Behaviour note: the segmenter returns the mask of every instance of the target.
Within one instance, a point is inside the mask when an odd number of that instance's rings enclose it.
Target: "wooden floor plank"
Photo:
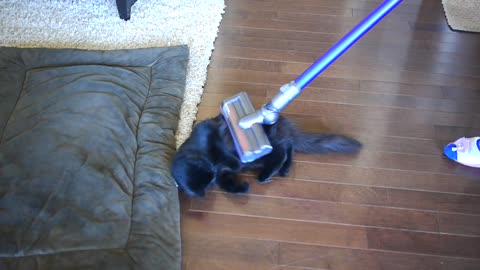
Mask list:
[[[455,113],[445,112],[423,111],[409,109],[368,106],[364,106],[348,104],[336,104],[324,102],[310,102],[299,100],[294,101],[303,109],[301,110],[294,110],[292,107],[289,111],[293,113],[312,116],[327,116],[348,117],[353,120],[359,119],[360,118],[374,121],[378,120],[385,121],[393,118],[398,121],[409,122],[430,123],[434,125],[450,125],[467,126],[480,127],[480,115],[469,113]]]
[[[404,70],[418,72],[432,72],[432,64],[435,64],[435,68],[434,73],[462,76],[479,76],[480,68],[466,65],[458,65],[450,63],[443,63],[434,59],[427,61],[416,60],[416,58],[410,59],[399,56],[392,57],[379,57],[375,55],[366,55],[348,54],[338,58],[334,65],[346,65],[358,68],[374,68],[395,71]],[[313,52],[304,52],[289,50],[274,50],[263,48],[246,47],[236,46],[223,46],[218,51],[216,57],[228,56],[243,59],[254,59],[270,61],[277,61],[312,64],[320,57],[319,53]],[[403,65],[397,65],[401,61]]]
[[[463,105],[465,101],[461,100],[456,100],[452,97],[446,95],[442,87],[414,85],[410,84],[391,83],[375,81],[360,81],[359,88],[354,85],[350,85],[353,89],[330,88],[314,87],[309,86],[308,90],[302,91],[301,95],[297,97],[300,100],[307,100],[310,98],[316,98],[311,101],[320,100],[325,96],[322,92],[326,92],[337,93],[338,95],[347,94],[355,96],[360,95],[375,95],[378,97],[422,100],[434,102],[442,101],[446,102],[449,101],[453,103],[458,102]],[[241,91],[247,91],[249,95],[268,97],[278,93],[282,84],[275,84],[228,81],[224,80],[218,81],[214,80],[210,80],[206,83],[204,96],[207,97],[206,94],[213,93],[227,95],[232,95]],[[424,107],[417,107],[399,104],[393,107],[406,107],[424,109]],[[202,105],[207,105],[206,102],[213,103],[208,98],[204,98]],[[442,108],[435,108],[435,110],[442,111]],[[331,98],[325,100],[334,102]],[[325,78],[325,80],[330,80],[330,78]],[[471,98],[476,102],[475,98]]]
[[[354,27],[360,20],[351,16],[352,14],[349,8],[339,9],[326,8],[331,14],[321,14],[301,13],[293,11],[270,11],[258,10],[236,9],[232,9],[229,15],[229,20],[236,21],[240,20],[244,21],[249,21],[249,23],[241,26],[250,27],[252,23],[259,24],[263,24],[265,21],[278,22],[278,27],[282,26],[286,27],[286,23],[299,24],[299,28],[279,28],[281,29],[296,30],[301,29],[305,29],[305,25],[301,24],[311,25],[312,24],[323,26],[317,28],[316,31],[328,33],[346,32]],[[389,20],[382,23],[379,23],[375,29],[387,30],[392,28],[404,31],[411,31],[412,25],[407,21],[402,22],[398,20],[394,21]],[[338,20],[338,16],[343,16],[341,24]],[[331,13],[338,13],[341,15],[336,15]],[[227,20],[225,23],[228,24]],[[287,27],[292,27],[291,25]]]
[[[372,168],[383,168],[393,170],[401,170],[415,172],[423,172],[439,174],[450,174],[455,167],[460,167],[460,165],[452,162],[444,157],[424,156],[409,154],[382,152],[366,151],[361,151],[360,153],[353,155],[329,154],[331,155],[315,155],[299,154],[295,157],[298,161],[302,161],[316,163],[322,163],[333,164],[348,165]]]
[[[316,244],[362,248],[367,248],[366,228],[341,225],[316,223],[312,222],[300,222],[288,220],[229,215],[201,212],[194,212],[190,211],[183,215],[182,227],[184,231],[209,235],[215,235],[221,237],[235,237],[262,240],[270,240]]]
[[[352,14],[347,14],[343,16],[328,14],[298,13],[294,10],[288,11],[258,10],[246,9],[240,8],[238,9],[231,9],[224,17],[225,20],[254,20],[258,18],[262,18],[262,20],[289,22],[293,22],[312,23],[320,25],[326,25],[333,27],[340,24],[344,27],[352,28],[359,22],[358,18],[349,16]],[[377,25],[376,29],[395,29],[412,30],[412,25],[406,20],[389,20]],[[348,7],[344,8],[348,10]]]
[[[345,184],[311,181],[304,181],[295,179],[285,178],[274,178],[270,184],[256,184],[256,178],[252,175],[244,175],[243,179],[252,183],[250,193],[268,197],[301,199],[306,200],[337,202],[362,205],[383,206],[388,206],[388,194],[386,189],[377,187],[367,186],[357,186]]]
[[[182,252],[185,258],[184,261],[188,261],[188,267],[184,268],[193,270],[202,269],[217,269],[221,270],[226,269],[259,269],[257,270],[272,269],[277,264],[278,248],[278,243],[273,241],[265,241],[250,239],[210,236],[186,232],[183,237],[184,241],[188,241],[191,245],[184,246]]]
[[[181,270],[223,270],[227,269],[232,270],[242,270],[246,269],[259,270],[276,270],[279,269],[275,266],[271,266],[262,264],[256,261],[245,260],[239,261],[232,260],[230,255],[224,258],[211,258],[211,256],[200,257],[196,257],[184,256],[184,260],[189,264]]]
[[[429,270],[472,270],[480,268],[480,260],[419,255],[389,252],[360,250],[331,247],[306,245],[287,243],[280,243],[278,261],[280,265],[299,267],[306,269],[321,269],[344,270],[379,270],[383,269],[396,270],[414,270],[418,269]]]
[[[475,76],[474,72],[478,70],[478,64],[469,64],[477,55],[466,54],[457,52],[445,52],[445,49],[440,48],[436,51],[435,49],[422,50],[408,49],[395,50],[395,48],[387,43],[380,49],[374,46],[373,40],[372,45],[368,44],[364,45],[358,44],[349,51],[345,52],[337,62],[331,66],[340,65],[348,65],[357,66],[361,64],[368,67],[386,66],[390,66],[396,62],[396,70],[406,69],[404,65],[408,67],[410,65],[415,67],[415,63],[422,63],[420,71],[427,73],[443,73],[450,70],[460,63],[465,63],[463,67],[459,67],[460,71],[465,71],[464,73]],[[300,41],[285,39],[267,39],[264,37],[245,37],[238,35],[233,36],[220,36],[216,42],[219,47],[236,47],[252,49],[269,50],[273,53],[279,52],[304,55],[303,57],[314,58],[304,63],[312,63],[319,58],[331,48],[338,40],[331,37],[332,43],[323,43],[307,41]],[[287,57],[281,61],[289,61],[302,62],[304,58],[294,59]]]
[[[439,231],[443,233],[458,234],[480,236],[480,215],[469,215],[453,213],[438,213]]]
[[[438,86],[426,85],[417,85],[409,83],[401,83],[387,82],[367,80],[363,80],[359,82],[359,87],[360,91],[377,93],[388,94],[404,95],[420,97],[435,98],[440,98],[438,99],[446,98],[442,87]]]
[[[324,176],[320,176],[314,181],[308,181],[294,180],[286,178],[274,178],[275,181],[267,185],[252,185],[252,194],[277,197],[349,203],[400,208],[447,212],[478,214],[478,209],[475,208],[480,198],[478,195],[472,195],[441,192],[436,192],[393,188],[369,186],[356,186],[324,182],[316,182]],[[255,180],[253,176],[245,176],[245,180],[253,183]],[[298,173],[294,170],[292,178],[298,179]]]
[[[269,1],[270,2],[260,1],[234,1],[230,0],[226,1],[226,5],[232,10],[239,9],[250,9],[268,11],[272,10],[279,11],[292,11],[292,3],[280,3]],[[353,14],[352,8],[344,7],[340,7],[333,5],[311,5],[304,4],[295,6],[295,11],[304,13],[325,14],[339,16],[352,16]]]
[[[333,223],[374,227],[390,228],[421,231],[438,232],[436,214],[432,212],[426,212],[374,206],[365,206],[324,201],[303,200],[297,199],[276,198],[250,195],[237,198],[220,193],[213,192],[204,200],[194,200],[190,209],[194,211],[220,213],[260,217],[267,217],[291,220],[308,221],[326,223]]]
[[[292,178],[305,180],[316,181],[341,183],[382,187],[388,187],[404,189],[433,191],[442,192],[462,193],[480,195],[480,182],[474,178],[466,177],[459,175],[451,175],[421,172],[416,172],[401,170],[393,170],[382,168],[377,168],[354,166],[336,164],[303,162],[296,162],[291,173]]]
[[[288,2],[268,1],[227,1],[227,4],[233,9],[245,9],[264,10],[268,11],[272,10],[279,11],[293,11],[301,13],[318,14],[326,14],[340,16],[353,16],[353,10],[358,10],[355,15],[365,17],[375,8],[380,4],[371,1],[365,2],[354,1],[347,3],[341,1],[339,2],[332,1],[328,2],[322,1],[308,1],[303,3],[303,5],[296,5],[294,10],[292,8],[292,4]],[[437,11],[436,14],[441,11],[439,6],[434,4],[414,5],[407,4],[398,6],[391,17],[395,17],[399,16],[413,18],[420,12],[429,15],[428,11]],[[422,9],[422,7],[428,7],[428,9]],[[438,18],[438,16],[435,17],[431,15],[431,17]]]
[[[477,206],[480,205],[480,196],[474,196],[454,194],[449,194],[428,192],[404,190],[393,189],[389,189],[388,193],[390,205],[396,207],[415,209],[435,210],[437,211],[457,213],[480,214],[480,210]]]
[[[480,87],[478,87],[474,89],[469,89],[450,87],[443,87],[444,91],[444,94],[446,98],[457,99],[463,99],[470,100],[474,99],[476,100],[480,99]]]
[[[457,57],[455,53],[468,53],[480,44],[480,41],[473,39],[466,40],[462,39],[446,38],[441,34],[435,32],[421,31],[416,31],[411,34],[408,39],[395,39],[396,35],[394,31],[389,32],[372,30],[354,45],[374,48],[376,43],[380,43],[385,46],[391,46],[400,48],[400,51],[407,53],[410,57],[406,57],[404,60],[412,61],[433,60],[456,65],[460,65]],[[229,25],[223,24],[220,27],[221,31],[216,42],[220,44],[224,37],[244,37],[269,39],[278,41],[283,40],[299,41],[332,45],[340,40],[343,34],[299,31],[245,27],[233,24]],[[465,62],[465,65],[478,66],[478,63],[472,59]],[[418,51],[430,51],[430,54],[425,53],[418,55]],[[423,56],[420,59],[412,58],[413,55]],[[352,57],[361,57],[361,55],[352,54]],[[447,53],[452,52],[449,54],[443,54],[439,57],[438,53]],[[466,34],[465,37],[471,37],[475,35]],[[339,20],[344,18],[335,17]],[[242,44],[234,44],[239,46]]]
[[[257,83],[280,85],[280,86],[297,78],[299,74],[285,74],[270,72],[265,72],[241,70],[222,68],[223,69],[209,68],[209,78],[213,80],[220,80],[232,82]],[[322,77],[313,81],[308,85],[313,87],[334,89],[359,90],[360,81],[356,79],[337,78],[327,77]]]
[[[469,87],[479,85],[480,78],[469,76],[461,76],[449,74],[431,73],[402,70],[386,70],[380,66],[373,66],[361,68],[338,64],[337,63],[332,65],[321,74],[322,77],[339,78],[344,78],[346,77],[359,80],[365,79],[398,83],[411,83],[415,84],[440,86],[463,87]],[[312,63],[301,63],[274,61],[251,59],[227,58],[216,57],[211,63],[212,67],[227,69],[233,69],[250,70],[286,74],[294,74],[298,76],[310,67]]]
[[[413,232],[373,228],[367,228],[368,242],[368,249],[393,251],[400,252],[415,253],[442,256],[449,256],[469,258],[480,259],[480,249],[476,248],[480,245],[480,237],[470,237],[455,235]]]

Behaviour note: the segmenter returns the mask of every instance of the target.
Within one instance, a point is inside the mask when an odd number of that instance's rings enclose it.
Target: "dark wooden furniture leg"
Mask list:
[[[119,14],[120,18],[126,21],[130,19],[131,10],[131,6],[138,0],[116,0],[117,7]]]

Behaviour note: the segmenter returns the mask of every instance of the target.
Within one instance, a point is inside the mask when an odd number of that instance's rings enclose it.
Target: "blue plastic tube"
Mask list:
[[[386,0],[372,12],[354,28],[339,41],[335,45],[313,64],[301,75],[295,80],[296,87],[301,90],[304,88],[340,56],[347,50],[366,33],[385,16],[399,4],[403,0]]]

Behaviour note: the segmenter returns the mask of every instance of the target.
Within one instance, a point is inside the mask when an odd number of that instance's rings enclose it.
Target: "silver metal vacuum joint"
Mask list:
[[[286,84],[281,87],[279,92],[267,105],[268,109],[274,111],[279,112],[286,108],[301,92],[299,88],[296,85],[294,81],[290,81],[292,82]]]
[[[269,103],[265,104],[258,110],[253,113],[246,116],[242,118],[239,122],[239,126],[244,129],[250,128],[252,125],[257,123],[270,125],[275,123],[278,120],[280,112],[288,106],[301,92],[299,88],[298,88],[293,80],[289,83],[284,85],[280,88],[279,92]]]

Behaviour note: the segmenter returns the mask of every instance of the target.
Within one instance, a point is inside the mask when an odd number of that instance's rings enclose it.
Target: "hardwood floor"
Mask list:
[[[303,93],[283,112],[306,130],[321,132],[336,132],[356,137],[364,143],[364,149],[356,155],[296,155],[292,173],[286,178],[277,178],[266,185],[259,185],[251,174],[241,175],[252,183],[249,195],[229,195],[214,187],[203,201],[181,196],[182,224],[183,268],[187,270],[243,269],[280,270],[351,270],[400,269],[423,270],[480,269],[480,170],[459,165],[442,156],[442,146],[462,136],[480,136],[480,34],[454,32],[447,27],[440,0],[409,0],[404,2],[307,87]],[[280,86],[296,78],[358,22],[382,1],[375,0],[226,0],[226,11],[216,43],[197,120],[217,115],[222,100],[240,91],[246,91],[257,108],[276,94]]]

